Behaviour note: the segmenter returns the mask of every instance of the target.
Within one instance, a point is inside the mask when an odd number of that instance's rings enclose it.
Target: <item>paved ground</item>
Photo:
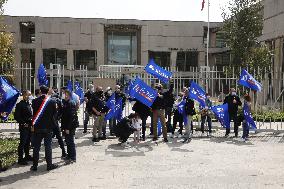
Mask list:
[[[94,144],[90,139],[91,134],[84,135],[79,132],[77,134],[77,164],[67,165],[60,159],[61,154],[56,142],[54,144],[53,156],[55,163],[59,164],[59,168],[49,172],[46,171],[46,165],[43,159],[44,155],[42,153],[40,166],[38,171],[34,173],[29,171],[30,166],[21,166],[16,165],[7,171],[0,173],[0,188],[18,189],[27,188],[38,188],[42,189],[47,188],[72,188],[77,189],[84,188],[88,189],[97,188],[110,188],[114,189],[121,188],[190,188],[255,188],[259,189],[264,188],[284,188],[284,141],[283,134],[262,133],[252,136],[249,142],[245,143],[233,138],[222,139],[223,131],[217,131],[211,139],[202,136],[197,132],[191,142],[187,144],[181,143],[182,139],[178,138],[170,139],[169,143],[164,143],[160,140],[157,144],[152,142],[150,138],[145,142],[138,144],[134,144],[132,138],[129,139],[131,147],[127,148],[121,147],[118,143],[116,139],[111,139]]]

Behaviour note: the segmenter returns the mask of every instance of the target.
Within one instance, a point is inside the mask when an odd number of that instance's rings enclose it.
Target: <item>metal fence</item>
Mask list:
[[[174,87],[175,93],[182,91],[183,87],[188,87],[191,80],[194,81],[203,86],[206,91],[211,94],[214,103],[220,103],[219,101],[223,100],[230,88],[236,88],[239,95],[241,98],[245,93],[249,93],[252,97],[253,102],[253,108],[256,115],[256,120],[258,128],[265,129],[283,130],[282,123],[282,113],[284,109],[284,99],[283,95],[284,91],[284,73],[280,70],[269,68],[246,68],[250,74],[254,76],[258,81],[262,83],[262,91],[257,93],[238,85],[239,76],[242,68],[229,66],[218,66],[210,67],[203,66],[199,67],[191,67],[186,71],[180,71],[175,68],[166,68],[167,70],[172,71],[173,75],[171,83]],[[77,69],[73,66],[64,66],[52,63],[47,71],[50,86],[54,86],[60,88],[66,84],[70,79],[73,83],[78,80],[85,91],[89,83],[93,83],[95,85],[96,78],[108,78],[115,79],[118,84],[125,86],[129,80],[139,77],[149,85],[161,82],[144,71],[144,66],[118,65],[117,66],[109,65],[101,65],[97,71],[89,70],[84,65]],[[15,70],[17,83],[21,84],[17,87],[20,89],[27,89],[34,91],[37,86],[36,81],[35,71],[31,66],[31,64],[23,64],[24,66]],[[131,103],[127,103],[125,111],[126,116],[131,110]],[[83,123],[84,115],[83,113],[84,103],[81,108],[81,123]],[[169,87],[167,84],[165,88]]]

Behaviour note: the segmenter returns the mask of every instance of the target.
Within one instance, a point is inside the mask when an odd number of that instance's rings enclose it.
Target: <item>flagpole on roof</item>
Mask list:
[[[207,30],[208,28],[207,35],[207,50],[206,55],[207,53],[206,68],[207,66],[206,70],[206,74],[208,69],[209,63],[209,51],[210,35],[210,0],[208,0],[207,4],[208,8],[208,17]],[[209,85],[208,87],[209,82],[207,80],[206,85],[206,92],[208,92],[208,89]],[[208,79],[208,76],[207,77]]]

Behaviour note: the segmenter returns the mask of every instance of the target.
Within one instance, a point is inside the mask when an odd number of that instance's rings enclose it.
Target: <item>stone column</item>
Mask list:
[[[177,55],[177,51],[173,51],[171,52],[170,61],[170,66],[172,69],[176,69],[176,63]]]
[[[67,52],[67,67],[69,68],[74,66],[75,70],[76,68],[76,66],[74,64],[74,56],[73,49],[68,49]]]

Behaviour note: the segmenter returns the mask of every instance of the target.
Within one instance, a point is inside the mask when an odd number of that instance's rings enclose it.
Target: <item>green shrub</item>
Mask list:
[[[12,165],[16,162],[18,157],[17,155],[17,151],[19,140],[17,139],[11,138],[7,138],[5,139],[0,139],[0,171],[4,170],[11,166]]]

